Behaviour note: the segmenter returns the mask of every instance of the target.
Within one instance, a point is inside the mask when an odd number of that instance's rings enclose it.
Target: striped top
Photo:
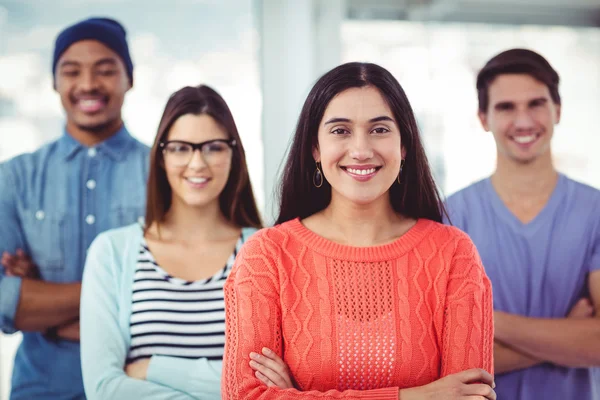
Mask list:
[[[243,242],[240,236],[234,251],[223,268],[207,279],[196,281],[188,281],[171,276],[157,264],[144,239],[142,241],[134,277],[132,297],[132,310],[130,322],[131,344],[127,359],[127,363],[158,355],[192,359],[205,358],[212,360],[222,360],[225,340],[224,325],[225,320],[223,286],[230,272],[237,254]]]

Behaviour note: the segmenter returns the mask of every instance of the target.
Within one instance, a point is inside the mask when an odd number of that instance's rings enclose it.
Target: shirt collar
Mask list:
[[[117,161],[123,160],[130,146],[135,140],[129,133],[124,124],[114,135],[93,147],[99,152],[107,155]],[[65,128],[63,136],[59,140],[59,150],[66,160],[72,159],[79,150],[92,148],[80,143],[72,137]]]

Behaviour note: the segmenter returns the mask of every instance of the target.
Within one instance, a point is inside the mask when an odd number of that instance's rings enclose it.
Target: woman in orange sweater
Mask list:
[[[275,227],[259,231],[243,247],[225,287],[226,339],[222,385],[223,399],[496,399],[492,375],[493,321],[491,288],[474,245],[465,233],[441,223],[444,210],[430,171],[411,106],[401,86],[388,71],[374,64],[348,63],[331,70],[316,83],[303,106],[281,183],[280,213]]]

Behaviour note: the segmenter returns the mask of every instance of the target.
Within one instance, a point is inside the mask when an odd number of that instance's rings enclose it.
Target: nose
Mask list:
[[[531,114],[528,110],[522,110],[517,112],[514,122],[514,127],[518,130],[530,130],[535,127],[535,123],[534,119]]]
[[[83,91],[90,92],[98,88],[98,81],[95,74],[91,71],[83,71],[80,75],[79,85],[79,89]]]
[[[195,170],[200,170],[203,168],[207,166],[206,162],[200,149],[197,149],[193,151],[191,158],[188,164],[188,168]]]
[[[352,137],[350,147],[350,151],[349,153],[350,157],[356,160],[361,161],[367,160],[373,157],[373,150],[369,138],[368,134],[357,134]]]

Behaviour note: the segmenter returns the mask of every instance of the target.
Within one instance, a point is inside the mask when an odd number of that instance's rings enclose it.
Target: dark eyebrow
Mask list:
[[[513,102],[509,101],[505,101],[497,103],[494,105],[494,109],[500,110],[510,108],[514,108],[515,104]]]
[[[111,65],[116,66],[117,64],[117,60],[114,58],[104,58],[99,60],[94,63],[94,66]]]
[[[540,104],[544,104],[548,102],[548,99],[544,97],[538,97],[540,98],[535,98],[529,101],[529,104],[535,103]]]
[[[117,61],[116,59],[111,57],[110,58],[106,57],[108,58],[103,58],[99,60],[94,63],[94,66],[111,65],[117,65]],[[62,62],[61,61],[60,68],[65,67],[80,67],[81,65],[79,62],[71,60],[66,60]]]
[[[80,65],[78,62],[67,60],[61,62],[59,68],[68,67],[79,67]]]
[[[391,118],[387,116],[378,116],[380,117],[376,117],[369,120],[371,123],[384,121],[395,122],[394,119]]]
[[[331,119],[324,123],[324,125],[326,125],[341,122],[353,122],[349,119],[336,117]],[[387,116],[379,116],[369,120],[370,123],[385,121],[388,121],[393,122],[395,121],[391,118]]]
[[[351,122],[351,120],[346,118],[333,118],[324,123],[324,125],[326,125],[341,122]]]

